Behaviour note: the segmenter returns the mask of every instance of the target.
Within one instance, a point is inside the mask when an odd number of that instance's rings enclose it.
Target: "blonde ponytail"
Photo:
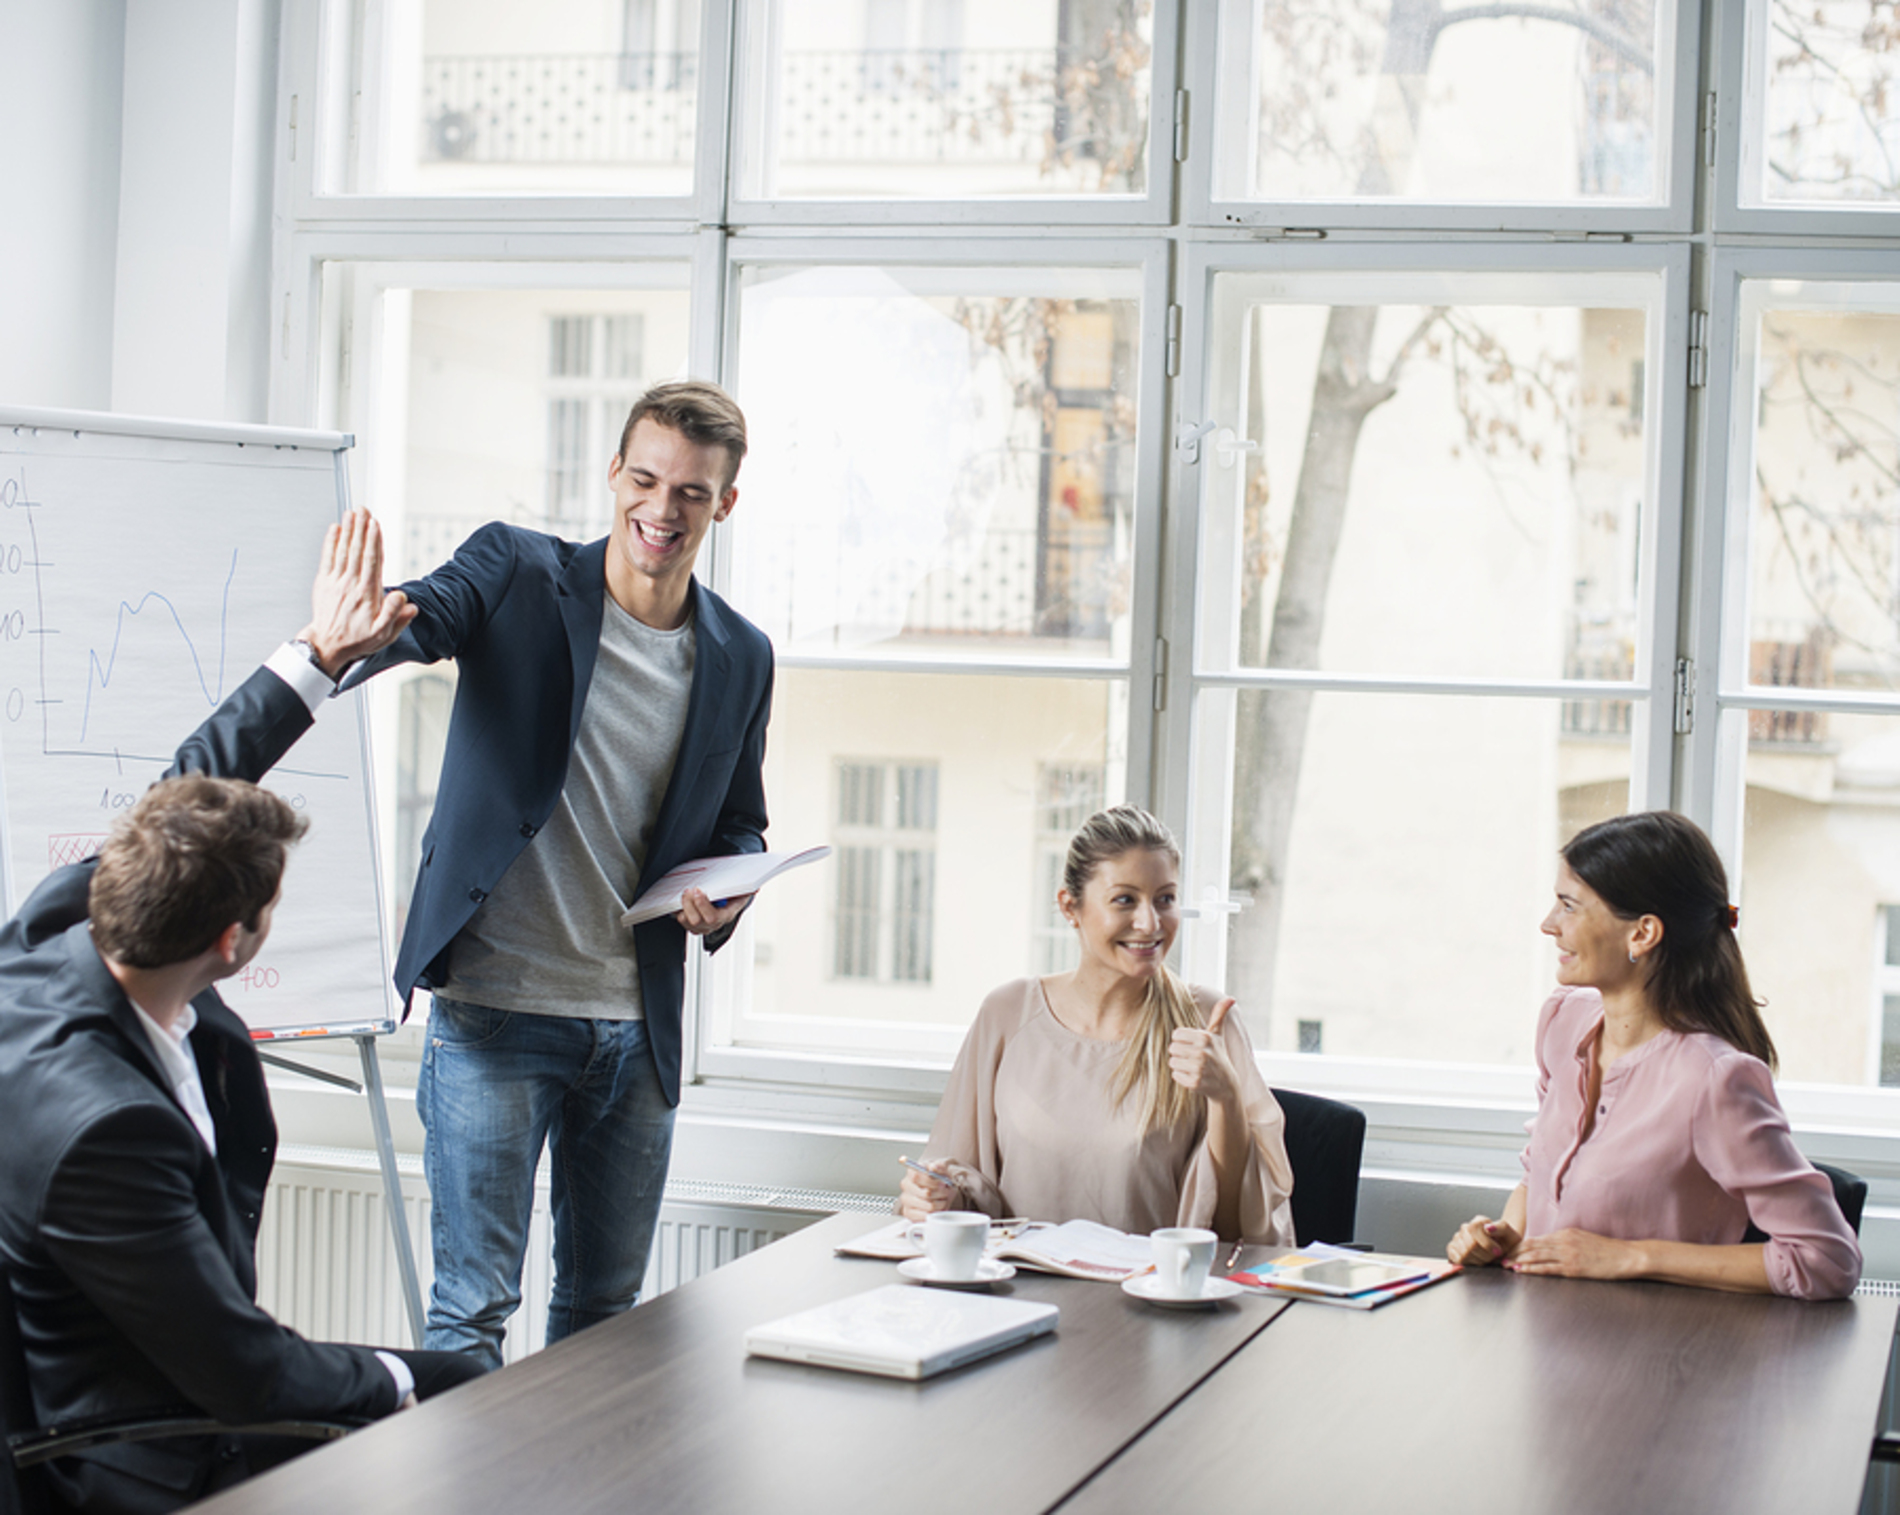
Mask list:
[[[1117,1106],[1132,1096],[1139,1098],[1142,1135],[1174,1127],[1198,1114],[1200,1097],[1176,1084],[1168,1061],[1173,1032],[1179,1028],[1203,1029],[1206,1020],[1187,986],[1163,964],[1145,992],[1139,1025],[1116,1072],[1112,1093]],[[1103,864],[1130,851],[1160,851],[1179,869],[1180,850],[1170,830],[1152,814],[1132,805],[1118,805],[1092,815],[1072,839],[1065,862],[1064,886],[1072,900],[1080,901],[1090,879]]]

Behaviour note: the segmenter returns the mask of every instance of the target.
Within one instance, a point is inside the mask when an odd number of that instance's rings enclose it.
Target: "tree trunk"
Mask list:
[[[1265,661],[1267,668],[1316,669],[1331,577],[1342,533],[1357,445],[1367,415],[1395,392],[1392,383],[1374,380],[1369,369],[1378,307],[1334,307],[1329,316],[1317,371],[1310,417]],[[1227,987],[1245,1009],[1261,1042],[1272,1043],[1272,999],[1284,910],[1291,827],[1300,781],[1312,694],[1301,690],[1274,690],[1241,695],[1237,717],[1234,821],[1231,842],[1231,887],[1254,898],[1230,932]],[[1403,186],[1418,126],[1427,66],[1444,17],[1438,0],[1393,0],[1381,81],[1408,123],[1403,140],[1376,141],[1361,168],[1356,194],[1385,195]],[[1242,657],[1256,652],[1262,607],[1255,603],[1242,608]],[[1260,394],[1261,356],[1256,324],[1252,394]]]

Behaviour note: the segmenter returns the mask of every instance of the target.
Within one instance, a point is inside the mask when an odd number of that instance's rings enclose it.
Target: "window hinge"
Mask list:
[[[1185,89],[1176,89],[1174,101],[1173,136],[1172,147],[1174,162],[1185,162],[1188,154],[1188,106],[1189,92]]]
[[[1709,320],[1708,312],[1704,310],[1691,310],[1689,319],[1688,382],[1690,389],[1704,388],[1707,378],[1707,344]]]
[[[1687,735],[1693,731],[1695,670],[1692,660],[1684,658],[1676,660],[1674,675],[1673,730],[1677,735]]]
[[[297,159],[298,108],[299,96],[294,94],[290,97],[288,115],[288,153],[290,162],[295,163]]]
[[[1167,307],[1165,350],[1165,375],[1170,378],[1179,377],[1180,342],[1182,319],[1181,307],[1177,304],[1171,304]]]
[[[1153,694],[1153,708],[1157,713],[1166,710],[1167,692],[1168,643],[1165,638],[1157,638],[1155,645],[1155,668]]]
[[[1328,234],[1326,228],[1312,227],[1254,227],[1249,229],[1252,236],[1257,240],[1280,241],[1324,241]]]
[[[1716,160],[1717,115],[1717,92],[1712,90],[1705,94],[1703,104],[1702,127],[1705,166],[1714,167]]]

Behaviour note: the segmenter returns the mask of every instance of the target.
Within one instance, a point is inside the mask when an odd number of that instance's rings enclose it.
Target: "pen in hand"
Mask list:
[[[907,1156],[900,1156],[900,1162],[909,1168],[947,1188],[954,1189],[958,1186],[955,1180],[922,1163]]]

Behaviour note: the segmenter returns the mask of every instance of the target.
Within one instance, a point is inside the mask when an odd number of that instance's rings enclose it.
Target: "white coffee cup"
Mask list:
[[[989,1236],[990,1218],[984,1213],[965,1211],[941,1211],[930,1214],[921,1224],[910,1227],[910,1235],[916,1240],[921,1232],[921,1243],[934,1277],[947,1281],[971,1281],[977,1277]]]
[[[1216,1234],[1208,1229],[1176,1227],[1151,1232],[1151,1244],[1158,1292],[1170,1298],[1188,1299],[1199,1298],[1203,1294],[1213,1263],[1217,1242]]]

